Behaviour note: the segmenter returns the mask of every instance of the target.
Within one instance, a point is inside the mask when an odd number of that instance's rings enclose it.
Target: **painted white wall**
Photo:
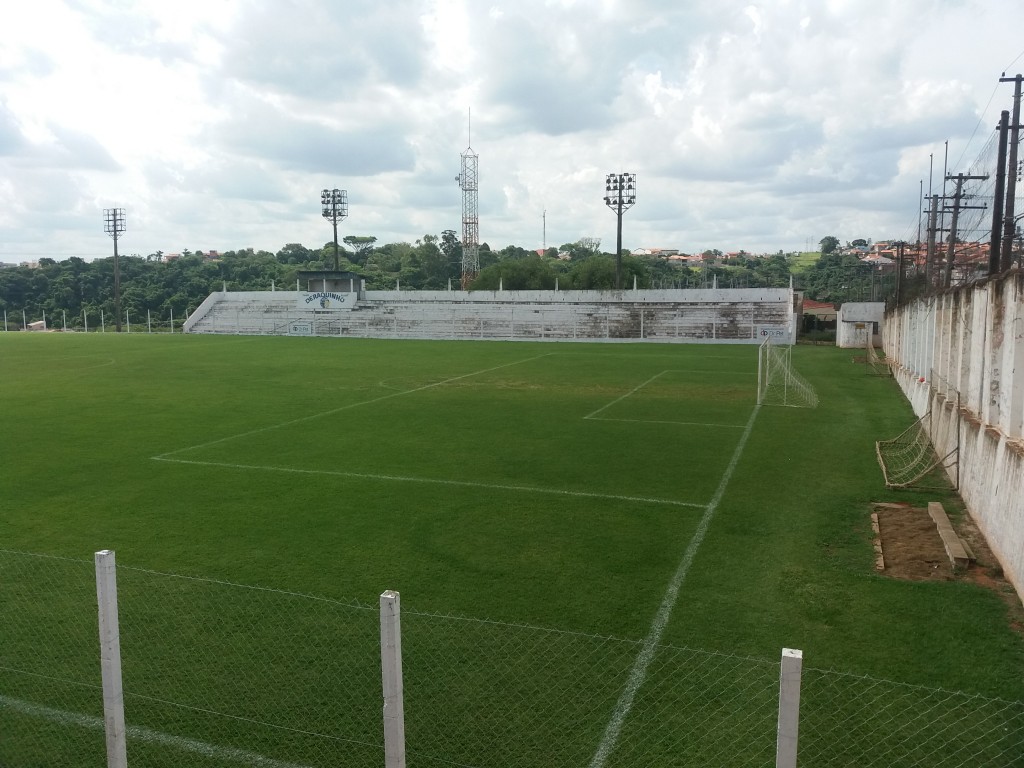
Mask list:
[[[958,445],[960,494],[1019,595],[1024,596],[1024,274],[1016,271],[1007,276],[916,301],[886,315],[883,335],[886,354],[893,361],[896,378],[919,417],[931,410],[932,442],[940,456]]]
[[[846,302],[840,306],[838,313],[838,320],[842,322],[876,322],[880,323],[883,321],[885,312],[885,302]]]

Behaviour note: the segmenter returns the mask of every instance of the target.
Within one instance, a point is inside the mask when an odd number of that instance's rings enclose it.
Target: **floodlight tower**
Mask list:
[[[472,149],[470,144],[461,155],[461,171],[457,178],[462,192],[462,265],[461,288],[466,291],[479,273],[479,252],[478,181],[479,157]]]
[[[115,323],[116,332],[121,332],[121,317],[120,286],[118,243],[119,236],[124,233],[126,228],[124,208],[104,209],[104,231],[113,238],[114,269]]]
[[[623,213],[635,204],[636,174],[632,173],[612,173],[606,175],[606,195],[604,199],[607,206],[617,214],[617,236],[615,286],[618,291],[622,288],[621,263],[622,237],[622,219]]]
[[[338,222],[345,219],[348,215],[348,207],[347,190],[331,189],[323,189],[321,194],[322,216],[332,223],[333,229],[334,261],[334,270],[339,271]]]

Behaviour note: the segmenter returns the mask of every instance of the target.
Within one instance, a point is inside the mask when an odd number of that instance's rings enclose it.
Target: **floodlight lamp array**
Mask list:
[[[104,232],[115,238],[126,230],[126,225],[125,212],[123,208],[112,208],[108,209],[104,209]]]
[[[606,195],[603,200],[607,206],[616,211],[625,211],[636,203],[636,173],[612,173],[606,175]]]
[[[321,194],[322,214],[323,218],[335,222],[344,219],[348,216],[348,207],[347,190],[331,189],[332,190],[324,189]]]

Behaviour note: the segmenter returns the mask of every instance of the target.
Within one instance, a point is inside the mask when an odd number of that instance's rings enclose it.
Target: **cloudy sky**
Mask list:
[[[317,248],[333,236],[318,207],[321,188],[347,189],[351,211],[339,234],[373,235],[385,243],[461,229],[460,155],[470,144],[480,159],[480,236],[492,246],[542,247],[550,247],[591,235],[613,250],[616,218],[603,204],[605,174],[626,170],[638,174],[637,205],[624,216],[623,246],[763,251],[801,250],[830,233],[842,239],[905,237],[917,226],[919,182],[928,183],[930,153],[940,179],[948,139],[950,171],[967,170],[1012,99],[1012,86],[998,83],[999,74],[1024,71],[1024,3],[1013,0],[312,0],[34,0],[0,7],[0,261],[109,255],[112,245],[103,232],[102,209],[123,206],[128,220],[121,253],[253,248],[275,251],[290,241]]]

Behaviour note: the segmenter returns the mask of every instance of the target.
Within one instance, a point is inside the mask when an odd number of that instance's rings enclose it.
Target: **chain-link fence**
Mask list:
[[[98,657],[95,577],[92,562],[0,552],[0,766],[42,765],[59,766],[100,765],[104,763],[103,705]]]
[[[151,309],[140,307],[127,309],[118,314],[96,308],[84,309],[77,312],[46,310],[26,307],[21,309],[3,309],[0,331],[10,332],[27,330],[31,331],[104,332],[114,332],[120,327],[121,332],[138,333],[181,333],[191,308],[176,312],[172,309]]]
[[[799,725],[798,762],[800,766],[1018,766],[1024,764],[1024,704],[806,668],[795,698],[780,694],[780,662],[527,626],[406,611],[400,613],[400,668],[404,699],[405,762],[387,762],[382,711],[383,610],[354,603],[120,566],[116,572],[127,765],[292,768],[303,766],[644,766],[663,765],[750,766],[795,765],[775,757],[785,709]],[[104,699],[97,628],[96,572],[91,563],[0,550],[0,765],[101,765],[104,759]],[[640,676],[637,660],[649,656]]]
[[[955,768],[974,766],[1024,766],[1024,702],[1001,700],[804,667],[802,681],[799,764],[803,766],[856,766],[860,768],[892,768],[916,766]]]

